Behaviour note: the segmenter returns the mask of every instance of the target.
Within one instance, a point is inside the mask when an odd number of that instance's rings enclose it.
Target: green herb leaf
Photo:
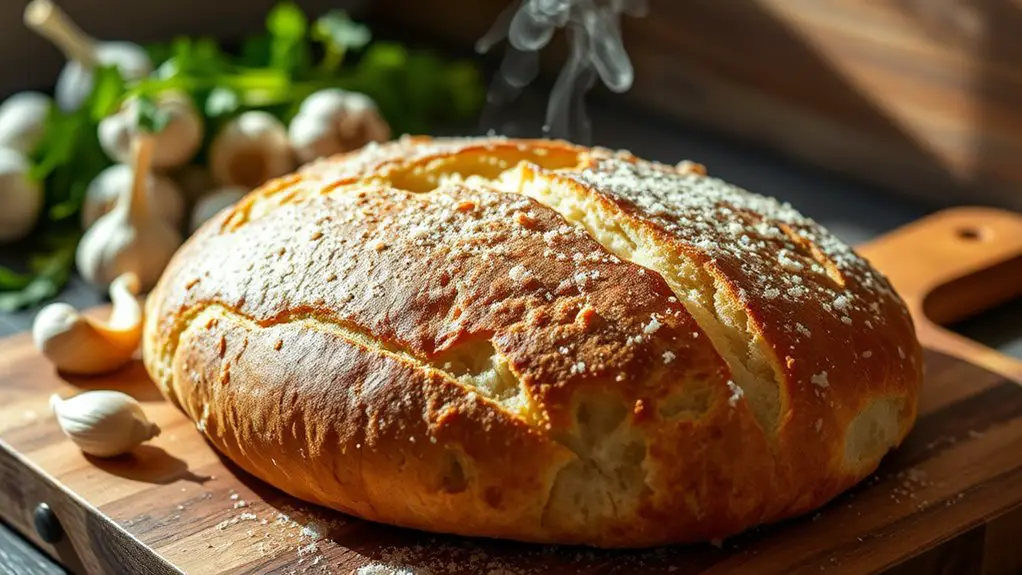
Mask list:
[[[318,19],[314,25],[311,37],[324,45],[324,57],[320,65],[321,70],[328,72],[333,72],[341,66],[345,53],[349,50],[359,50],[366,46],[371,40],[371,34],[368,28],[351,20],[346,12],[341,10],[332,10]]]
[[[125,82],[119,70],[113,66],[104,66],[94,70],[94,87],[85,105],[91,112],[92,121],[98,122],[115,111],[119,105],[126,90]]]
[[[29,174],[31,178],[40,182],[46,180],[55,169],[67,163],[73,152],[78,133],[85,122],[81,114],[69,114],[53,106],[49,112],[45,126],[43,138],[37,148],[37,155]]]
[[[363,71],[374,73],[372,72],[394,71],[400,69],[407,61],[408,57],[408,53],[404,46],[391,42],[380,42],[375,44],[369,49],[360,63],[360,66]]]
[[[165,43],[151,43],[143,46],[150,59],[155,69],[157,68],[169,59],[172,55],[171,46]]]
[[[171,78],[179,76],[211,76],[229,71],[231,65],[229,57],[223,53],[216,41],[210,38],[176,38],[170,48],[171,56],[161,68],[161,78]]]
[[[252,67],[264,67],[269,65],[270,59],[270,47],[271,41],[269,35],[265,34],[261,34],[244,39],[242,44],[239,64],[243,66]]]
[[[216,40],[212,38],[198,38],[193,44],[193,56],[195,60],[204,64],[204,69],[209,70],[223,70],[227,68],[228,64],[228,60],[222,51]]]
[[[70,277],[78,236],[67,235],[56,238],[54,242],[55,246],[50,252],[34,257],[30,266],[34,274],[31,279],[12,291],[0,291],[0,313],[8,313],[20,309],[34,306],[57,295],[67,283]]]
[[[65,199],[57,201],[52,205],[48,211],[49,218],[54,221],[61,221],[72,217],[78,214],[83,204],[87,192],[88,182],[76,181],[70,183]]]
[[[53,278],[42,276],[35,276],[26,286],[15,291],[8,291],[0,292],[0,313],[10,313],[20,309],[32,307],[58,294],[65,284],[57,283]]]
[[[213,89],[206,99],[204,110],[207,117],[214,118],[218,118],[222,116],[228,116],[235,113],[241,107],[241,101],[237,93],[230,89],[219,87]]]
[[[357,50],[366,46],[371,41],[371,33],[367,27],[351,20],[346,12],[342,10],[333,10],[317,19],[314,27],[313,38],[322,42],[328,43],[343,49]]]
[[[43,138],[34,155],[29,176],[44,184],[46,213],[50,221],[59,221],[76,215],[80,210],[87,186],[97,174],[111,164],[99,144],[97,130],[99,119],[95,117],[100,108],[116,108],[123,95],[124,87],[119,72],[112,68],[99,68],[97,74],[94,89],[84,105],[77,111],[65,112],[53,107],[48,115]]]
[[[477,113],[484,99],[484,85],[476,67],[467,62],[448,62],[429,52],[410,52],[400,43],[372,41],[369,29],[351,20],[344,11],[330,11],[312,24],[292,0],[283,0],[270,11],[266,21],[267,33],[244,39],[239,54],[227,53],[210,38],[177,38],[171,43],[146,47],[158,72],[127,84],[115,67],[100,67],[95,72],[94,90],[83,107],[72,113],[53,108],[48,117],[42,141],[33,154],[30,175],[45,186],[45,215],[38,232],[53,241],[42,255],[34,259],[27,274],[0,268],[0,311],[32,305],[59,292],[69,279],[79,230],[77,219],[90,181],[112,163],[99,144],[97,130],[99,122],[129,98],[140,98],[139,124],[152,131],[160,131],[168,119],[155,104],[161,93],[173,90],[189,97],[205,115],[203,144],[193,163],[204,164],[213,135],[233,116],[249,110],[265,110],[287,123],[307,96],[319,90],[335,87],[360,92],[372,98],[395,133],[428,132],[434,122],[466,119]],[[313,63],[313,46],[322,47],[322,60]],[[346,54],[355,50],[362,51],[354,62]]]
[[[308,22],[304,13],[293,1],[281,1],[269,12],[267,19],[267,29],[273,38],[287,38],[295,40],[303,39],[307,31]]]
[[[0,266],[0,290],[4,291],[11,290],[17,290],[24,289],[30,283],[33,276],[29,274],[18,273],[8,268]]]
[[[448,98],[446,100],[450,105],[450,112],[449,117],[456,118],[470,117],[480,108],[485,100],[485,91],[482,78],[477,68],[468,62],[456,62],[449,66],[444,76]]]
[[[170,120],[170,116],[168,112],[159,106],[151,96],[147,95],[142,95],[137,98],[137,103],[138,115],[137,120],[139,128],[143,131],[152,134],[157,134],[163,131]]]
[[[285,1],[277,4],[270,12],[267,19],[267,29],[270,35],[270,67],[294,74],[307,68],[311,57],[308,45],[305,40],[308,28],[308,22],[306,16],[297,5],[289,1]]]

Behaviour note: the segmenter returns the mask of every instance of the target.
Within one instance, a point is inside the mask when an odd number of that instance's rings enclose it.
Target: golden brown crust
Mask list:
[[[377,146],[307,166],[297,174],[269,183],[202,228],[178,253],[149,299],[143,357],[163,393],[180,406],[219,449],[250,472],[293,495],[368,519],[436,531],[540,541],[627,547],[717,538],[818,507],[872,471],[885,451],[900,441],[913,423],[920,376],[920,350],[904,306],[881,276],[843,244],[789,208],[755,197],[692,170],[647,163],[628,155],[556,142],[418,138]]]

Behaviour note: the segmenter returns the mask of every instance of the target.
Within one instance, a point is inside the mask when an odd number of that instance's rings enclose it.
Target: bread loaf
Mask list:
[[[407,138],[307,165],[297,173],[268,183],[203,226],[178,253],[148,299],[143,358],[151,376],[217,449],[253,475],[298,498],[373,521],[436,532],[605,547],[637,547],[713,539],[814,510],[871,473],[914,424],[922,375],[921,352],[907,308],[882,275],[828,232],[791,208],[708,176],[695,164],[671,166],[641,160],[628,154],[541,140]]]

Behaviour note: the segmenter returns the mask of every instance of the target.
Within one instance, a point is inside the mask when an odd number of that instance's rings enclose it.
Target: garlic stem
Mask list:
[[[99,64],[96,52],[96,41],[79,29],[63,11],[50,0],[32,0],[25,8],[23,18],[27,26],[56,44],[69,60],[78,61],[83,67],[92,68]]]
[[[148,216],[148,196],[147,189],[149,182],[149,175],[155,144],[155,135],[143,132],[138,135],[133,143],[134,149],[134,177],[131,188],[127,192],[126,196],[122,196],[122,201],[126,202],[128,212],[133,221],[139,221]]]
[[[137,347],[141,336],[140,329],[143,322],[143,310],[136,297],[139,292],[140,284],[138,277],[135,273],[128,272],[117,277],[112,283],[109,290],[113,308],[106,325],[93,321],[93,326],[103,335],[105,339],[119,348],[134,351]]]

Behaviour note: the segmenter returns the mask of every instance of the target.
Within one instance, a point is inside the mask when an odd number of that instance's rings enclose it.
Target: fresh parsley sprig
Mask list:
[[[46,209],[34,235],[42,250],[32,258],[24,274],[0,266],[0,312],[33,306],[59,293],[70,277],[76,243],[81,234],[78,221],[88,184],[111,163],[100,147],[97,134],[98,123],[132,97],[140,99],[140,121],[156,132],[165,122],[154,103],[161,93],[172,91],[189,96],[206,119],[205,143],[193,163],[205,164],[207,147],[219,128],[232,117],[250,110],[263,110],[288,123],[308,95],[325,88],[340,88],[363,93],[374,99],[395,134],[428,132],[436,123],[465,120],[477,114],[484,97],[483,81],[471,62],[448,61],[429,51],[413,51],[396,42],[373,41],[370,30],[341,11],[331,11],[312,22],[296,4],[286,0],[278,3],[267,15],[265,33],[245,39],[233,53],[211,38],[183,38],[146,47],[157,72],[137,82],[126,82],[114,67],[96,69],[92,92],[84,107],[72,113],[54,109],[48,118],[44,136],[32,157],[31,176],[44,184]]]

